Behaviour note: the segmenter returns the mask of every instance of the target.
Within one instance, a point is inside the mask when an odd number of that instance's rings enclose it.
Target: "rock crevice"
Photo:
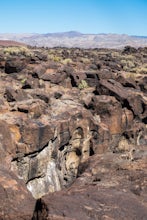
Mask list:
[[[147,112],[146,65],[146,48],[133,49],[128,47],[123,50],[64,48],[28,48],[22,53],[18,46],[16,52],[12,46],[7,54],[5,48],[0,46],[0,177],[0,193],[4,199],[4,204],[0,203],[0,218],[5,220],[18,219],[32,220],[63,219],[67,220],[112,219],[146,219],[147,189],[146,173],[147,139],[147,128],[146,124]],[[12,197],[16,204],[16,210],[13,206]],[[11,212],[8,207],[12,208]]]

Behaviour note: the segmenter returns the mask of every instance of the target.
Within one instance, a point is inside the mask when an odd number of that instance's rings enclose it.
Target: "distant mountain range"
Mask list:
[[[69,31],[71,32],[52,33],[42,34],[37,34],[33,33],[29,34],[28,33],[16,34],[10,34],[0,34],[0,40],[8,40],[20,42],[29,45],[33,46],[46,47],[71,47],[90,48],[121,48],[127,45],[129,45],[135,47],[146,47],[147,45],[147,36],[131,36],[123,34],[124,35],[116,34],[103,34],[105,33],[97,34],[84,34],[79,32],[73,31]]]

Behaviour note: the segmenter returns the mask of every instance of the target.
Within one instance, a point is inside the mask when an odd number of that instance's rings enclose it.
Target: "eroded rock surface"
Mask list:
[[[2,219],[23,219],[39,220],[44,219],[142,219],[147,219],[147,130],[147,118],[146,67],[146,48],[133,49],[128,47],[122,51],[99,49],[88,50],[59,48],[54,49],[36,48],[21,50],[12,47],[11,50],[1,47],[0,59],[0,163],[5,171],[1,172],[2,182],[2,193],[5,203],[0,206]],[[11,201],[4,192],[8,184],[12,185],[11,190],[16,198],[16,208],[9,212],[5,205],[12,206]],[[25,210],[21,207],[29,202],[33,205]],[[7,184],[3,184],[3,180],[8,174]],[[23,198],[22,206],[18,203]],[[17,186],[13,187],[14,181]]]
[[[0,196],[1,200],[0,205],[0,219],[5,220],[12,220],[14,219],[19,220],[23,219],[30,220],[32,217],[32,213],[34,209],[35,203],[35,199],[34,199],[26,188],[24,182],[16,177],[14,173],[13,173],[9,170],[1,165],[0,168]]]

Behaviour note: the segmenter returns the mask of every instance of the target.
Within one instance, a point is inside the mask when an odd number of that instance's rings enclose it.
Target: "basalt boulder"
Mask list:
[[[19,220],[23,219],[25,220],[29,220],[32,218],[32,214],[35,206],[35,201],[28,190],[27,190],[25,185],[23,181],[19,179],[18,178],[18,177],[14,175],[14,173],[9,170],[11,168],[4,168],[1,164],[0,169],[0,194],[1,198],[0,205],[0,219],[7,220],[12,220],[14,219]]]
[[[8,73],[6,74],[17,73],[24,69],[26,65],[26,61],[22,59],[18,58],[10,58],[12,59],[8,59],[5,64],[5,72]]]

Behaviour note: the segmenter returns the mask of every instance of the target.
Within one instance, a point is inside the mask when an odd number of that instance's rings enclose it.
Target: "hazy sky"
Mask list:
[[[142,35],[147,36],[147,0],[1,0],[0,5],[0,33],[42,33],[61,32],[73,30],[79,31],[85,33],[114,33],[134,35]]]

